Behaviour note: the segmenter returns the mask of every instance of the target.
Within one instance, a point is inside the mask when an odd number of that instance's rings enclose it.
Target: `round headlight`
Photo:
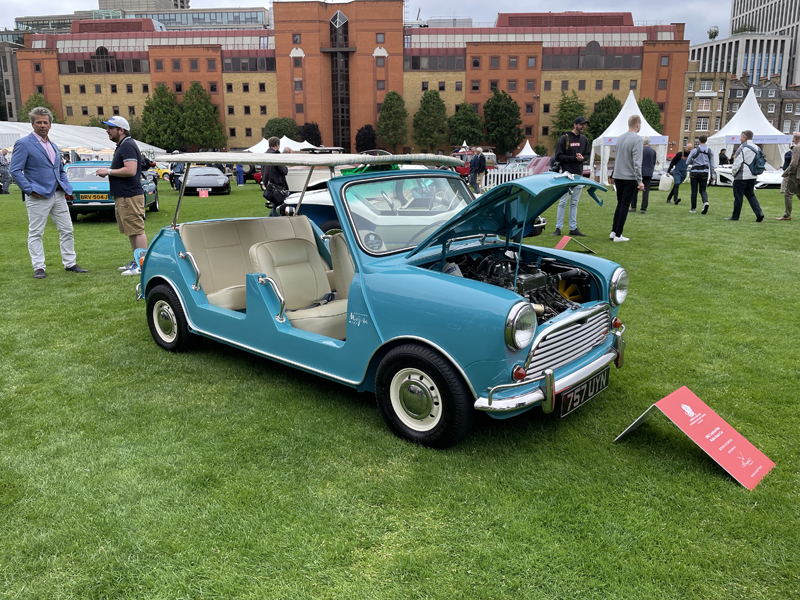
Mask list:
[[[510,311],[506,321],[505,330],[505,340],[508,347],[515,351],[519,350],[529,345],[532,341],[534,336],[536,325],[536,315],[534,310],[530,303],[517,303]]]
[[[627,272],[625,269],[620,267],[616,269],[611,279],[610,288],[610,301],[612,305],[617,306],[622,304],[625,300],[627,296],[629,285],[629,280]]]

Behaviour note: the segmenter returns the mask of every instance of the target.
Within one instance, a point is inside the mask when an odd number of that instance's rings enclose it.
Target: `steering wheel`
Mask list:
[[[381,193],[382,196],[389,206],[391,210],[394,214],[398,214],[398,210],[394,203],[390,198],[386,192],[382,190]]]
[[[447,222],[448,220],[445,219],[429,224],[420,230],[408,240],[407,245],[410,245],[418,238],[424,233],[433,228],[438,227]]]
[[[436,192],[430,206],[430,210],[436,210],[441,207],[442,209],[446,209],[450,204],[450,202],[447,197],[447,191],[441,190]]]

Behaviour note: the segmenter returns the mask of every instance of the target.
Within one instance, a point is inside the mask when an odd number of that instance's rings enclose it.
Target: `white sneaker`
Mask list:
[[[695,214],[696,212],[696,210],[694,209],[690,209],[689,213],[691,214]]]
[[[138,264],[134,264],[132,267],[126,270],[121,273],[122,276],[139,275],[141,274],[141,269]]]
[[[612,231],[610,234],[609,239],[614,240],[614,239],[616,236],[616,234]]]
[[[123,266],[119,267],[118,268],[119,271],[126,271],[136,265],[136,261],[132,260],[131,262]]]
[[[622,236],[617,236],[613,238],[614,243],[615,242],[625,242],[629,241],[629,238]]]

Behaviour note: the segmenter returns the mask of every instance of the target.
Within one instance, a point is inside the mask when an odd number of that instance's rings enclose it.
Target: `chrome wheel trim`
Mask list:
[[[442,404],[441,395],[434,381],[424,372],[415,368],[405,368],[398,371],[391,380],[389,391],[393,411],[404,425],[417,432],[426,432],[431,430],[439,424],[442,414]]]
[[[152,310],[153,320],[156,326],[157,333],[162,340],[167,343],[173,343],[177,337],[178,323],[173,310],[169,303],[163,300],[158,300],[154,305]]]

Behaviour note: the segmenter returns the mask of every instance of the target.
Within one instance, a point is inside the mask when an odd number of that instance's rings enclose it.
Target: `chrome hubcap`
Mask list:
[[[162,300],[158,300],[155,304],[153,308],[154,321],[161,338],[167,342],[173,342],[177,336],[177,321],[171,306],[166,302]]]
[[[408,427],[416,431],[422,432],[431,430],[440,422],[442,405],[441,396],[437,387],[433,380],[421,370],[413,368],[399,370],[392,379],[390,386],[390,397],[393,409],[398,418]]]

